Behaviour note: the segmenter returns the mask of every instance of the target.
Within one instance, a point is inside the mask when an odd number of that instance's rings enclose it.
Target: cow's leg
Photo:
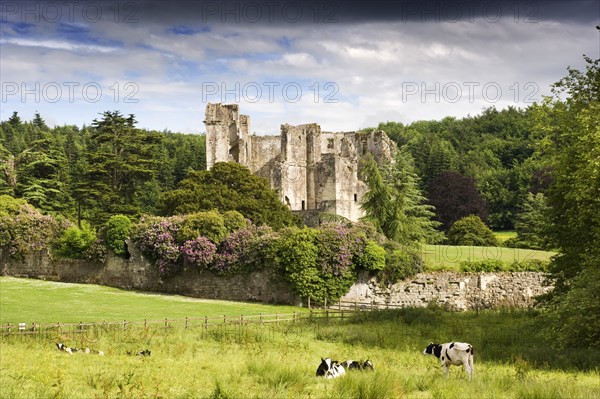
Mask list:
[[[442,367],[446,378],[448,378],[449,368],[449,366],[445,364],[443,364]]]

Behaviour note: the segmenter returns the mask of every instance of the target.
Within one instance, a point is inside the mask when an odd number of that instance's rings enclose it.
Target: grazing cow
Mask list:
[[[92,353],[97,354],[101,356],[105,356],[103,351],[99,351],[88,348],[83,349],[67,347],[62,343],[57,343],[56,345],[59,351],[62,351],[71,354],[79,352],[84,352],[82,353],[88,354]]]
[[[343,365],[346,369],[353,370],[374,370],[374,367],[371,361],[367,359],[366,361],[358,361],[348,360],[342,363],[342,367]]]
[[[151,355],[151,351],[147,349],[144,350],[140,351],[139,351],[135,353],[136,356],[146,357]],[[134,353],[131,351],[127,351],[127,354],[130,355],[134,355]]]
[[[423,352],[425,354],[433,355],[440,359],[444,372],[447,378],[450,365],[463,365],[468,375],[469,381],[472,377],[473,371],[473,359],[474,351],[471,344],[459,342],[452,342],[450,343],[438,344],[430,343]]]
[[[345,374],[345,370],[343,366],[336,361],[332,361],[329,357],[325,359],[321,358],[321,363],[317,369],[316,376],[323,376],[328,379],[336,378],[341,376]]]

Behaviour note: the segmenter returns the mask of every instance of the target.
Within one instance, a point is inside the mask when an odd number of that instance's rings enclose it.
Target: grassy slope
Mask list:
[[[461,261],[472,260],[497,259],[509,263],[531,259],[549,260],[555,253],[551,252],[526,249],[499,247],[454,246],[442,245],[425,245],[422,252],[428,270],[437,270],[441,269],[454,270],[458,270]]]
[[[40,323],[67,322],[114,321],[127,320],[131,321],[154,320],[165,318],[175,318],[228,315],[234,316],[260,314],[289,313],[303,310],[296,307],[197,299],[180,296],[135,292],[94,285],[60,283],[36,280],[0,277],[0,323],[33,322]]]

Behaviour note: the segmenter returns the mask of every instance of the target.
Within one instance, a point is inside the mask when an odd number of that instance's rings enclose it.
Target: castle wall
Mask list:
[[[294,126],[287,124],[281,125],[281,136],[249,136],[249,117],[239,114],[239,105],[208,104],[206,110],[207,148],[207,168],[210,169],[214,163],[222,161],[234,161],[248,166],[253,173],[269,180],[272,187],[279,192],[280,199],[294,211],[318,210],[323,212],[334,213],[354,221],[364,216],[359,204],[366,191],[366,185],[357,177],[361,160],[371,154],[377,162],[390,161],[395,145],[383,131],[363,132],[346,132],[342,133],[322,132],[318,124],[309,124]]]

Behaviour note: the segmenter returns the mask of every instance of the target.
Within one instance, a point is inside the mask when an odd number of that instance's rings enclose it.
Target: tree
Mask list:
[[[479,246],[498,246],[498,241],[494,234],[483,222],[478,216],[470,215],[455,222],[447,233],[449,243],[452,245]]]
[[[547,199],[543,193],[539,193],[535,194],[529,193],[526,198],[522,206],[521,211],[517,216],[515,223],[515,228],[517,233],[516,246],[534,249],[552,249],[552,246],[547,237],[547,231],[549,224],[548,218],[550,210]]]
[[[215,164],[210,171],[191,171],[186,178],[179,183],[177,189],[165,193],[162,199],[162,213],[167,215],[189,213],[216,209],[222,212],[236,210],[257,225],[268,225],[276,229],[296,224],[296,220],[289,209],[280,201],[276,191],[272,189],[266,179],[253,175],[249,169],[241,164],[220,162]]]
[[[446,231],[458,220],[471,214],[476,215],[485,220],[487,216],[486,204],[476,187],[474,178],[464,176],[459,173],[451,171],[444,171],[431,181],[428,188],[429,198],[429,203],[435,207],[436,219],[442,224],[442,228]]]
[[[156,134],[135,128],[136,121],[133,114],[126,118],[117,111],[107,111],[102,114],[102,119],[93,121],[90,136],[89,154],[87,164],[87,176],[85,184],[97,203],[94,213],[93,222],[102,223],[114,214],[137,215],[140,211],[139,196],[144,188],[144,184],[154,179],[157,173],[157,149],[160,139]]]
[[[440,224],[432,220],[434,215],[432,206],[425,204],[426,200],[419,187],[419,180],[415,172],[411,155],[405,149],[401,149],[396,152],[394,162],[378,166],[371,156],[364,163],[361,171],[369,190],[365,195],[361,206],[365,213],[365,218],[370,221],[388,238],[406,245],[411,245],[439,239],[439,235],[434,229]]]
[[[70,200],[66,183],[67,177],[65,172],[66,160],[61,150],[49,138],[33,142],[30,147],[21,153],[16,160],[18,178],[15,187],[15,194],[43,211],[62,211],[68,207]]]
[[[585,73],[569,67],[567,75],[553,86],[554,98],[546,98],[542,104],[533,107],[539,141],[538,150],[551,166],[553,180],[547,191],[550,214],[549,237],[556,242],[559,253],[551,262],[550,271],[555,287],[546,303],[554,323],[550,332],[555,342],[563,346],[577,346],[598,347],[600,343],[600,316],[597,299],[600,274],[598,270],[600,259],[600,161],[600,61],[584,56],[586,67]],[[583,321],[592,329],[582,328]],[[563,317],[574,312],[578,316]],[[561,100],[560,95],[567,95],[566,100]]]

